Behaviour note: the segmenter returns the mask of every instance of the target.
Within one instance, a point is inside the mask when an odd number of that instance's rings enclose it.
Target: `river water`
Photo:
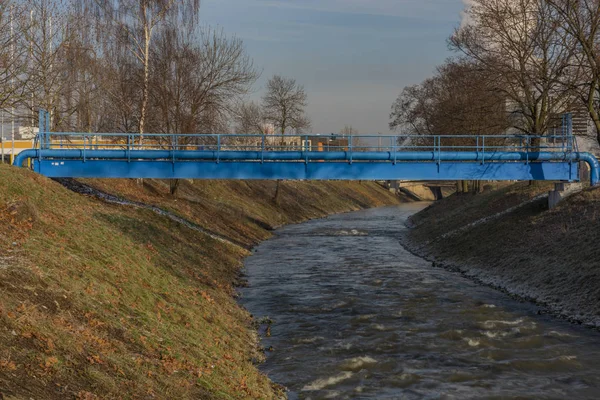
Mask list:
[[[539,314],[535,305],[518,302],[495,290],[477,285],[457,274],[433,266],[428,262],[407,252],[399,243],[406,218],[423,206],[413,204],[360,211],[286,227],[277,231],[274,238],[261,244],[245,264],[249,287],[242,290],[241,303],[259,320],[274,322],[262,325],[262,346],[273,349],[266,352],[267,360],[260,367],[273,381],[288,387],[290,399],[348,398],[453,399],[507,398],[600,399],[600,333]]]

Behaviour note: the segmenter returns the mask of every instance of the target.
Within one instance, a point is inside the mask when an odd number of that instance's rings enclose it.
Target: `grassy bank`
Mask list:
[[[442,266],[458,270],[471,277],[521,297],[537,302],[550,311],[570,320],[600,327],[600,214],[600,189],[589,188],[568,198],[555,209],[548,211],[546,199],[534,199],[551,188],[550,184],[529,185],[524,182],[474,196],[470,195],[453,196],[437,203],[417,214],[411,220],[414,227],[408,234],[407,243],[411,249],[435,261]],[[474,222],[526,202],[524,206],[480,224]]]
[[[187,398],[273,398],[276,394],[268,379],[257,371],[255,363],[261,357],[248,313],[235,303],[233,286],[248,248],[271,235],[267,228],[335,213],[398,202],[390,193],[371,183],[284,183],[279,207],[270,202],[275,183],[263,182],[183,182],[177,198],[171,198],[164,182],[147,180],[141,186],[132,181],[91,181],[85,182],[107,192],[159,206],[237,244],[229,243],[146,209],[109,204],[73,193],[57,183],[22,169],[0,165],[0,399]]]

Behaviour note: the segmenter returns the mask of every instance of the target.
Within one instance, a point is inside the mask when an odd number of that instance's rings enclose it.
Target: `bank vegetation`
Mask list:
[[[254,245],[270,236],[272,228],[334,213],[396,203],[397,197],[375,183],[303,182],[282,184],[279,207],[270,201],[276,182],[182,182],[176,200],[169,194],[167,181],[144,180],[143,185],[131,180],[113,181],[85,181],[85,185],[130,202],[149,204],[155,208],[106,202],[96,197],[77,194],[58,183],[23,169],[0,165],[0,344],[0,397],[7,399],[113,399],[156,398],[164,399],[257,398],[276,398],[282,394],[257,367],[262,355],[251,316],[235,302],[243,259]]]

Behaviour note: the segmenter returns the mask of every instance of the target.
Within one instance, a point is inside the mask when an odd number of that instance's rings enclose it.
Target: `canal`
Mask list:
[[[437,398],[502,398],[597,399],[600,395],[600,333],[539,314],[537,306],[519,302],[493,289],[481,286],[457,274],[433,266],[428,262],[407,252],[399,243],[406,219],[423,205],[411,204],[338,215],[280,229],[272,239],[261,244],[244,264],[249,286],[241,290],[241,303],[259,320],[272,322],[263,324],[261,331],[267,359],[261,368],[273,381],[287,387],[290,399],[349,398],[399,398],[406,399]]]

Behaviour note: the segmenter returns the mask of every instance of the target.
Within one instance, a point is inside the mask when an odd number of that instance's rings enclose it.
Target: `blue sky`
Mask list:
[[[463,3],[458,0],[202,0],[201,16],[203,24],[222,27],[228,35],[235,35],[244,40],[249,54],[263,74],[250,98],[259,100],[267,79],[275,74],[295,79],[304,86],[309,97],[308,113],[313,123],[313,133],[337,132],[346,125],[352,125],[362,133],[388,132],[388,118],[391,105],[404,86],[420,82],[432,74],[436,66],[452,54],[447,50],[446,39],[459,23]]]

